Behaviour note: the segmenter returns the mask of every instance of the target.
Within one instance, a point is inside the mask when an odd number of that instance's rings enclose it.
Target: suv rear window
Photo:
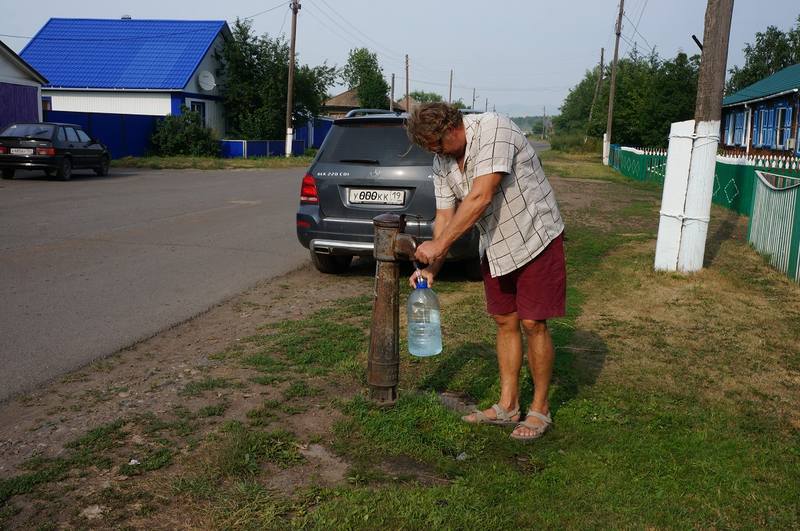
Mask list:
[[[407,137],[405,127],[399,123],[358,123],[336,125],[332,127],[319,158],[319,162],[332,163],[360,163],[384,166],[431,166],[433,159],[433,155],[412,144]]]
[[[49,124],[13,124],[0,133],[0,136],[15,137],[27,137],[48,139],[52,138],[54,126]]]

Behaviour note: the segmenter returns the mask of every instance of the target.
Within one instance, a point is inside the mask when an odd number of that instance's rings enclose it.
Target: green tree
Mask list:
[[[425,103],[442,102],[444,98],[438,94],[433,92],[417,91],[413,91],[409,94],[411,98],[420,103]]]
[[[670,123],[693,118],[700,57],[678,53],[674,59],[665,61],[654,52],[644,57],[634,49],[629,56],[618,62],[612,142],[636,146],[662,147],[667,145]],[[610,65],[604,73],[604,78],[592,115],[592,121],[588,124],[588,117],[599,73],[598,69],[586,72],[584,78],[570,90],[560,110],[561,114],[553,119],[554,126],[558,135],[573,135],[583,137],[601,138],[606,129],[610,82]]]
[[[798,17],[795,26],[785,33],[774,26],[768,26],[765,32],[756,32],[755,43],[747,43],[743,49],[745,56],[745,64],[741,67],[735,66],[728,71],[731,75],[726,85],[726,94],[732,94],[786,67],[800,63],[800,14]]]
[[[220,62],[220,91],[226,111],[228,131],[245,139],[278,139],[284,137],[288,76],[289,46],[284,38],[271,38],[266,34],[260,37],[253,35],[250,21],[237,19],[232,28],[233,39],[226,41],[218,58]],[[326,98],[327,88],[335,83],[337,70],[324,64],[314,67],[303,65],[295,68],[293,107],[292,113],[295,123],[301,122],[319,112]]]
[[[342,79],[350,89],[356,88],[359,102],[362,107],[383,108],[388,107],[388,96],[389,86],[384,79],[382,69],[379,64],[377,55],[366,48],[350,49],[348,60],[341,72]]]
[[[451,102],[451,105],[457,109],[466,109],[468,108],[466,104],[464,103],[462,99],[458,99],[458,100]]]

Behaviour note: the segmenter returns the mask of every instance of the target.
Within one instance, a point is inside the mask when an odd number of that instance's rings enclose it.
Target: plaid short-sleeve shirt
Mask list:
[[[564,226],[551,186],[544,173],[539,158],[527,139],[510,119],[495,113],[476,114],[463,117],[466,137],[466,148],[463,174],[455,158],[436,154],[433,163],[435,193],[437,209],[452,208],[468,194],[476,177],[493,173],[505,174],[491,202],[477,223],[480,234],[480,256],[486,253],[492,278],[514,271],[539,255],[552,240],[562,233]]]

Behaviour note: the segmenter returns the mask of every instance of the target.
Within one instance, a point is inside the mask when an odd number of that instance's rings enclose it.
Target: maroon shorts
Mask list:
[[[519,318],[527,320],[545,320],[565,315],[566,291],[566,270],[562,233],[547,246],[536,258],[514,271],[495,278],[491,277],[487,258],[483,257],[481,264],[488,311],[490,315],[502,315],[517,312]]]

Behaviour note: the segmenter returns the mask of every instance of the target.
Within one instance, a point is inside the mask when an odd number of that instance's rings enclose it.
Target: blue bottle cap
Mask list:
[[[417,289],[427,289],[428,287],[427,280],[423,277],[417,279],[416,286]]]

